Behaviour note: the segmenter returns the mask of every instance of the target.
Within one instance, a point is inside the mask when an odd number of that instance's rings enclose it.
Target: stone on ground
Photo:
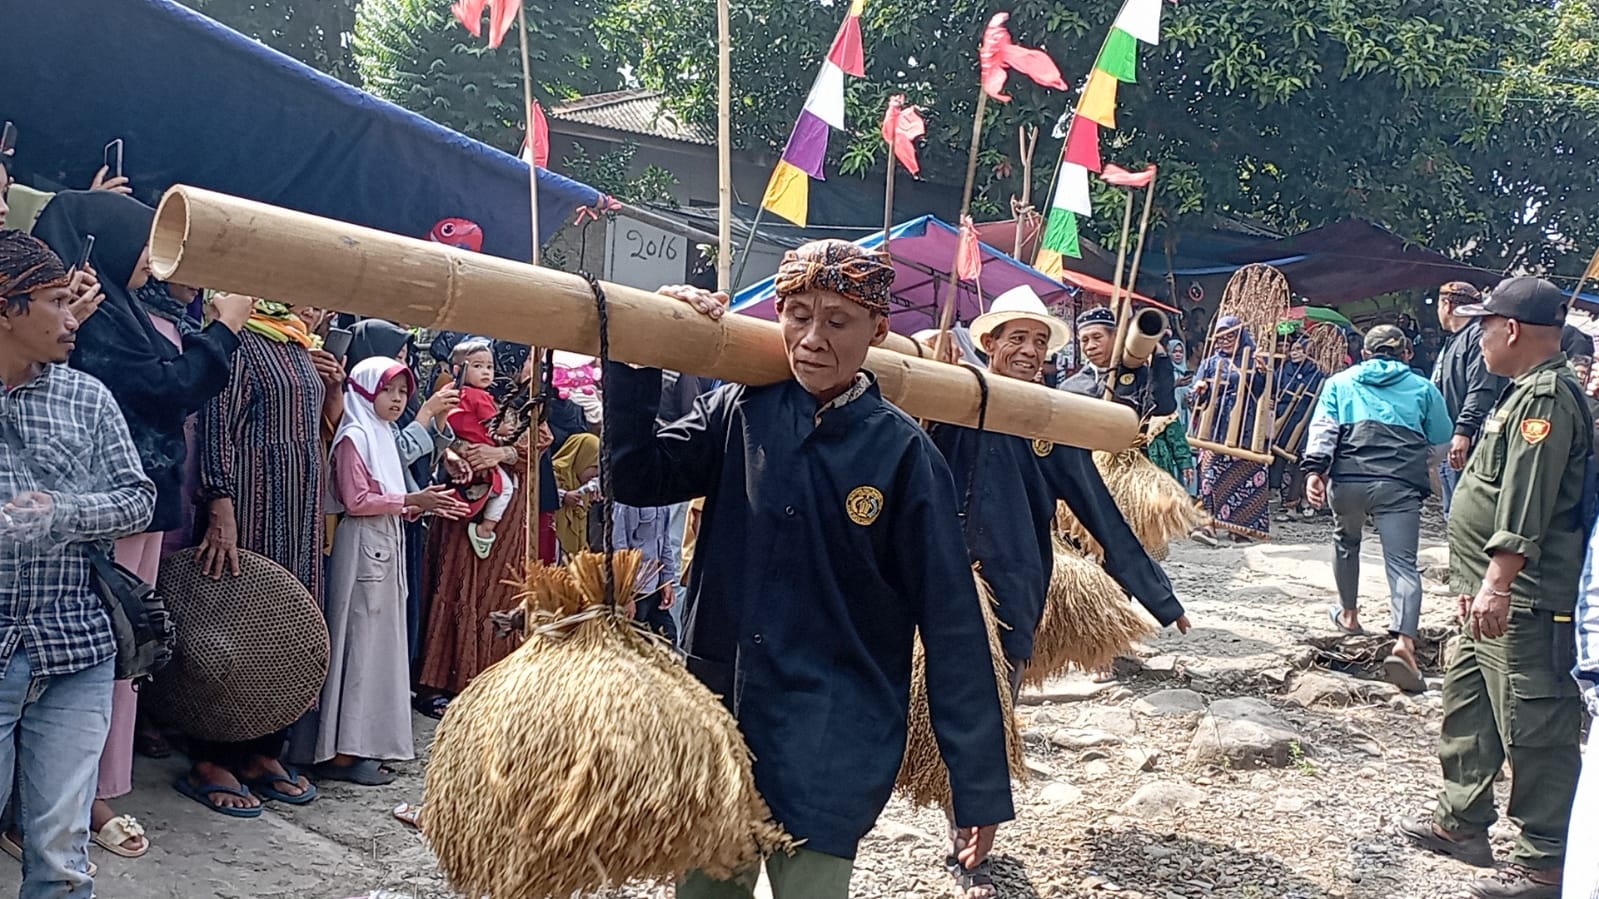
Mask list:
[[[1133,710],[1138,714],[1150,717],[1185,716],[1198,716],[1206,710],[1206,701],[1202,695],[1190,689],[1167,689],[1151,693],[1139,699],[1133,705]]]
[[[1141,787],[1123,806],[1123,811],[1129,814],[1148,819],[1168,818],[1181,810],[1198,808],[1202,804],[1204,795],[1201,790],[1187,784],[1172,782],[1154,782]]]
[[[1216,700],[1199,723],[1189,748],[1189,760],[1201,764],[1214,764],[1237,768],[1268,767],[1287,767],[1299,754],[1309,754],[1310,747],[1270,704],[1254,698]]]
[[[1385,682],[1358,679],[1343,673],[1313,670],[1301,672],[1293,678],[1291,690],[1285,696],[1285,702],[1307,708],[1340,708],[1356,705],[1385,703],[1399,695],[1399,687]]]

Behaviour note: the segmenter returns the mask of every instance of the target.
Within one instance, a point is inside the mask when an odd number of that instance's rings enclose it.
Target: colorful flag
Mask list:
[[[1591,280],[1599,278],[1599,250],[1596,251],[1583,275],[1582,280]]]
[[[530,110],[528,133],[522,144],[521,159],[538,168],[548,168],[550,150],[549,127],[540,103],[535,100]]]
[[[1060,90],[1069,88],[1053,60],[1042,50],[1015,45],[1005,26],[1010,14],[1001,12],[994,15],[986,27],[980,47],[981,82],[983,89],[991,98],[1007,103],[1011,98],[1004,90],[1009,70],[1013,69],[1026,75],[1038,84]]]
[[[1048,274],[1058,277],[1060,273],[1059,261],[1061,256],[1081,257],[1077,215],[1091,215],[1092,208],[1088,168],[1075,162],[1063,162],[1060,169],[1036,265]]]
[[[1158,45],[1160,41],[1160,29],[1162,9],[1162,0],[1126,0],[1113,24],[1115,28],[1127,32],[1141,42],[1152,45]]]
[[[1144,188],[1149,186],[1155,179],[1157,168],[1153,163],[1141,172],[1132,172],[1113,164],[1106,164],[1100,178],[1105,182],[1117,186],[1132,188]]]
[[[982,255],[973,221],[970,216],[963,216],[959,230],[955,274],[958,280],[967,281],[976,281],[980,276],[982,264]]]
[[[915,108],[904,106],[905,95],[894,95],[890,100],[882,124],[882,134],[897,160],[914,176],[919,174],[919,162],[916,152],[916,140],[926,134],[925,122]]]
[[[481,19],[486,5],[489,9],[490,13],[489,48],[499,48],[516,17],[521,5],[521,0],[457,0],[451,5],[452,13],[474,37],[482,37]]]
[[[1065,136],[1064,161],[1071,163],[1075,163],[1093,172],[1100,172],[1103,167],[1099,143],[1099,127],[1097,123],[1085,117],[1074,117]]]
[[[852,0],[847,16],[835,39],[807,98],[778,165],[774,170],[761,204],[762,208],[798,225],[807,225],[809,178],[825,180],[824,168],[829,128],[844,129],[844,75],[864,76],[864,55],[860,22],[865,0]]]
[[[1085,85],[1076,110],[1078,117],[1089,119],[1103,126],[1114,130],[1116,123],[1115,119],[1118,81],[1115,77],[1096,67],[1091,73]]]
[[[1096,61],[1095,68],[1113,76],[1119,81],[1127,83],[1136,83],[1137,55],[1137,41],[1131,34],[1119,28],[1112,28]]]

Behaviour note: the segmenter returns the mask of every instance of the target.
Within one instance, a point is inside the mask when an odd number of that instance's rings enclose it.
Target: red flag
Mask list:
[[[525,136],[520,157],[526,162],[539,168],[548,168],[550,150],[549,131],[547,120],[539,102],[535,100],[531,108],[528,123],[528,136]],[[529,142],[531,136],[531,148]]]
[[[1099,124],[1082,116],[1075,116],[1072,121],[1067,134],[1063,153],[1065,161],[1080,165],[1091,171],[1098,172],[1103,168],[1099,143]]]
[[[1109,184],[1131,188],[1142,188],[1147,187],[1153,182],[1158,168],[1152,164],[1140,172],[1132,172],[1112,164],[1106,164],[1101,175],[1102,180]]]
[[[925,122],[914,107],[905,107],[905,95],[894,95],[890,100],[882,125],[882,135],[901,164],[914,176],[919,174],[919,163],[916,153],[916,140],[926,134]]]
[[[982,263],[982,256],[974,224],[970,216],[963,216],[961,222],[958,243],[955,274],[958,280],[976,281],[980,275]]]
[[[451,8],[453,14],[474,37],[482,37],[481,18],[486,5],[489,9],[490,15],[489,47],[497,48],[501,45],[513,22],[521,5],[521,0],[455,0]]]
[[[1042,50],[1015,45],[1005,26],[1010,14],[1001,12],[994,15],[986,27],[980,47],[981,80],[984,91],[996,100],[1007,102],[1012,98],[1003,92],[1009,69],[1014,69],[1028,76],[1038,84],[1060,90],[1069,88],[1053,60]]]

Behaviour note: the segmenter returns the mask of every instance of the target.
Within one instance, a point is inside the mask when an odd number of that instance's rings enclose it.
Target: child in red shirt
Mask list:
[[[490,429],[499,412],[498,406],[487,390],[494,380],[495,370],[491,345],[486,340],[465,340],[455,348],[451,356],[451,364],[459,373],[460,402],[456,410],[449,415],[447,421],[459,442],[497,447],[500,443]],[[516,483],[510,471],[504,465],[495,467],[490,478],[490,497],[483,508],[481,521],[468,523],[467,530],[469,541],[475,554],[482,560],[488,557],[496,539],[496,530],[514,494]]]

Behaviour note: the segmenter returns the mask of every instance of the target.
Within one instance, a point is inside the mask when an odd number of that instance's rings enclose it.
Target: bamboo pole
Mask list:
[[[887,255],[890,251],[890,237],[893,224],[893,212],[896,172],[898,164],[890,147],[885,186],[884,219],[882,250]]]
[[[187,186],[169,189],[156,215],[151,240],[152,268],[163,279],[388,319],[406,324],[489,335],[585,354],[598,352],[598,316],[589,287],[582,277],[339,222]],[[791,378],[778,325],[734,313],[713,321],[668,298],[626,286],[606,284],[613,356],[616,360],[759,386]],[[1127,408],[1012,379],[989,379],[988,430],[1114,453],[1130,446],[1137,433],[1137,417]],[[885,397],[913,416],[972,427],[978,422],[979,388],[966,369],[875,347],[865,360]]]
[[[1123,224],[1117,262],[1114,274],[1112,295],[1110,299],[1110,309],[1117,314],[1118,321],[1113,348],[1113,356],[1106,384],[1105,399],[1109,400],[1114,398],[1118,370],[1128,325],[1126,318],[1121,312],[1120,286],[1127,255],[1127,246],[1130,241],[1133,206],[1133,191],[1128,188],[1125,207]]]
[[[1206,404],[1203,412],[1198,418],[1199,427],[1197,432],[1206,440],[1213,440],[1215,436],[1215,422],[1216,410],[1219,403],[1219,394],[1222,370],[1220,362],[1212,375],[1209,388],[1205,393]],[[1191,444],[1197,438],[1191,438]]]
[[[1152,211],[1152,203],[1155,187],[1155,181],[1153,177],[1146,190],[1137,240],[1129,273],[1121,295],[1121,303],[1117,311],[1119,327],[1124,319],[1130,319],[1132,306],[1132,296],[1136,291],[1136,281],[1139,270]],[[1119,358],[1126,340],[1118,342],[1116,351],[1119,355],[1115,362],[1119,365],[1121,360]]]
[[[1251,437],[1251,448],[1254,453],[1265,454],[1274,436],[1274,403],[1273,398],[1275,383],[1274,354],[1267,353],[1264,361],[1265,379],[1262,393],[1256,404],[1255,417]],[[1257,355],[1253,361],[1257,367],[1262,365],[1261,356]]]
[[[1273,455],[1257,453],[1239,447],[1220,444],[1201,438],[1189,438],[1190,446],[1203,450],[1208,450],[1214,453],[1255,462],[1269,466],[1274,460]]]
[[[1227,422],[1227,436],[1224,442],[1227,447],[1241,448],[1241,438],[1243,417],[1249,412],[1247,406],[1248,400],[1247,381],[1253,360],[1253,352],[1249,347],[1245,347],[1239,364],[1235,366],[1238,380],[1236,386],[1231,386],[1232,403]]]
[[[980,147],[980,143],[988,96],[980,87],[978,101],[974,115],[973,133],[969,151],[968,165],[957,227],[969,213]],[[944,359],[950,340],[949,330],[953,323],[954,311],[958,295],[959,278],[955,274],[955,265],[952,259],[949,287],[946,292],[945,305],[940,315],[934,358]],[[958,239],[955,260],[959,258],[960,241]]]
[[[743,250],[740,256],[740,260],[736,275],[729,290],[736,292],[739,284],[743,283],[743,278],[753,247],[758,235],[758,231],[766,211],[764,205],[758,208]]]
[[[538,266],[541,261],[541,248],[537,180],[537,167],[534,140],[533,104],[528,33],[525,4],[518,4],[518,18],[527,146],[528,150],[531,249],[530,263]],[[541,479],[538,475],[537,427],[530,429],[528,471],[533,475],[527,478],[523,493],[526,523],[524,552],[527,559],[539,559],[540,517],[540,497]],[[530,345],[530,357],[539,358],[539,348]]]
[[[729,0],[717,0],[718,54],[718,189],[719,206],[717,268],[719,290],[730,295],[733,291],[731,218],[732,210],[731,157],[731,48]]]

